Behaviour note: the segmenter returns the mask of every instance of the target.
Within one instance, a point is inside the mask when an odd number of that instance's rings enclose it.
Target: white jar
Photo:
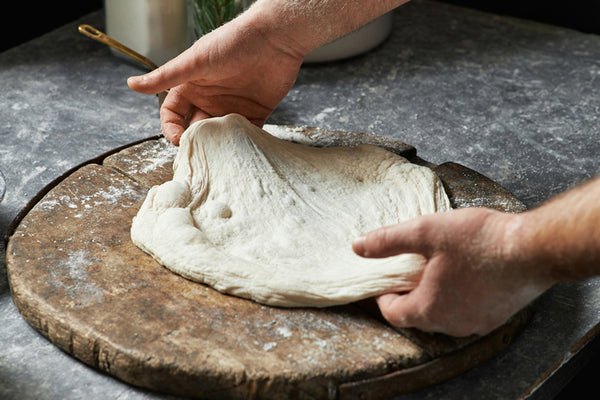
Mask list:
[[[306,63],[325,62],[343,59],[364,53],[374,48],[385,40],[390,34],[392,30],[393,20],[392,11],[381,16],[360,28],[346,35],[320,47],[312,51],[305,56],[304,61]]]
[[[187,9],[186,0],[104,0],[104,5],[106,20],[106,34],[148,58],[158,65],[163,64],[189,47],[190,39],[187,23]],[[120,51],[112,50],[116,54],[126,58]]]

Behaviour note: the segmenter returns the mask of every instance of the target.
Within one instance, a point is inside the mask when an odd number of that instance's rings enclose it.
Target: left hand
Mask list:
[[[261,29],[258,25],[245,22],[253,16],[244,14],[240,17],[203,36],[191,47],[177,57],[144,76],[132,77],[127,82],[133,90],[143,93],[152,94],[171,88],[161,108],[161,125],[165,137],[177,146],[188,124],[202,119],[234,113],[241,114],[260,128],[271,113],[292,87],[305,54],[293,48],[276,30]]]

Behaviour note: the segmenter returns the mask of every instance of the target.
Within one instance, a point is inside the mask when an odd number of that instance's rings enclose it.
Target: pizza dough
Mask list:
[[[192,280],[207,284],[222,292],[277,306],[328,306],[347,303],[387,292],[411,290],[419,280],[424,261],[420,255],[406,254],[384,259],[367,259],[359,257],[352,251],[351,242],[358,235],[386,225],[395,224],[422,214],[448,211],[451,207],[439,179],[430,169],[410,163],[404,158],[375,146],[318,148],[279,139],[253,125],[242,116],[232,114],[224,117],[205,120],[192,125],[183,135],[175,161],[173,180],[151,189],[132,224],[131,236],[134,243],[172,271]]]

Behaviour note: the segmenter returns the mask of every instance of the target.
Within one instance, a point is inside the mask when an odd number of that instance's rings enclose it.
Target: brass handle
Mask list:
[[[83,24],[78,27],[79,32],[91,38],[116,49],[133,58],[152,70],[159,68],[151,60],[140,54],[114,39],[95,28],[87,24]],[[169,91],[168,89],[157,94],[159,101],[159,107],[161,107]]]
[[[91,38],[107,45],[116,49],[133,58],[146,66],[151,70],[157,69],[157,65],[147,58],[126,46],[95,28],[87,24],[83,24],[78,27],[79,32]]]

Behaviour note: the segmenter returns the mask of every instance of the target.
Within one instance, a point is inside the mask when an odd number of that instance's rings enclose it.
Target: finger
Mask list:
[[[360,236],[355,239],[352,244],[354,252],[362,257],[375,258],[389,257],[403,253],[419,253],[427,256],[428,244],[426,218],[420,217],[400,224],[383,227]]]
[[[383,316],[391,325],[402,328],[415,327],[419,327],[420,323],[412,298],[409,294],[388,293],[381,295],[376,298],[376,301]]]
[[[176,88],[171,90],[165,99],[160,110],[161,127],[165,137],[175,145],[179,145],[179,139],[187,127],[187,122],[186,120],[192,105],[185,97],[180,94]]]
[[[165,100],[160,110],[161,120],[161,126],[164,136],[175,145],[178,146],[181,137],[187,128],[195,122],[212,117],[212,115],[197,107],[189,100],[187,95],[182,95],[186,90],[178,90],[183,87],[180,86],[171,91]]]
[[[166,69],[166,65],[164,65],[144,75],[129,77],[127,81],[128,86],[134,91],[145,94],[155,94],[168,89],[180,83],[179,80],[170,79],[170,77]]]
[[[127,81],[128,86],[135,91],[146,94],[155,94],[177,86],[189,80],[194,76],[203,72],[198,69],[203,64],[202,60],[198,58],[194,58],[194,54],[190,48],[175,58],[144,75],[130,77]]]
[[[180,125],[172,123],[165,123],[167,122],[161,124],[163,134],[167,140],[169,140],[174,146],[179,146],[180,139],[184,132],[185,132],[185,128]]]

